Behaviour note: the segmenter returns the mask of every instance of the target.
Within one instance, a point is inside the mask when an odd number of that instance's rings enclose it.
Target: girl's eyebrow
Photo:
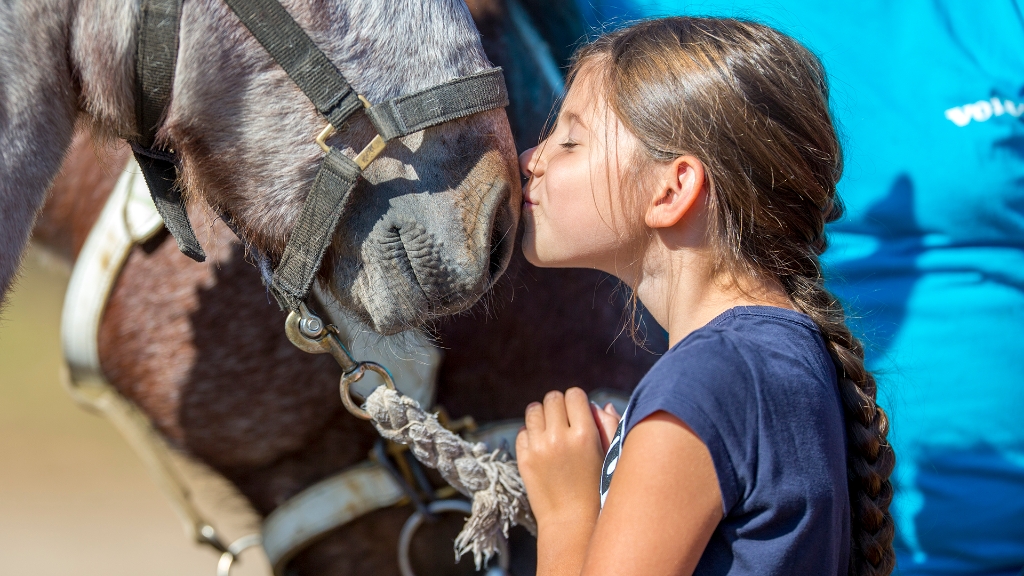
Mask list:
[[[580,125],[585,129],[589,128],[579,115],[574,112],[570,111],[566,111],[564,114],[564,119],[568,122],[573,122]]]

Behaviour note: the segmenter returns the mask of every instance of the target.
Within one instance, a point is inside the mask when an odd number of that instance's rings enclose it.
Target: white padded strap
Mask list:
[[[288,562],[292,556],[304,548],[313,540],[327,532],[367,513],[396,504],[405,496],[402,489],[386,470],[376,463],[366,461],[318,483],[294,496],[276,509],[264,520],[262,534],[263,546],[276,576],[283,576]]]
[[[106,380],[101,370],[97,349],[98,330],[109,294],[132,247],[137,243],[147,240],[163,227],[163,222],[153,203],[144,179],[134,158],[128,163],[89,234],[75,263],[66,294],[62,314],[61,337],[65,358],[69,367],[67,387],[73,399],[80,404],[105,416],[118,430],[140,458],[155,482],[168,498],[182,521],[187,535],[194,540],[210,544],[219,543],[217,534],[195,506],[189,490],[173,463],[170,451],[145,415],[133,404],[120,395]]]
[[[148,188],[137,164],[133,158],[127,165],[85,242],[74,267],[65,298],[62,315],[61,338],[65,357],[75,379],[102,378],[97,348],[97,340],[99,325],[110,292],[133,245],[146,240],[162,228],[163,223],[150,196]]]

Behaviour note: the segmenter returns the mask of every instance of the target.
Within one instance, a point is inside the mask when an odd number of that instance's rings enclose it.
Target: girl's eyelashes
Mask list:
[[[570,150],[574,148],[579,145],[577,142],[570,140],[572,139],[568,139],[561,143],[560,147],[567,150]]]

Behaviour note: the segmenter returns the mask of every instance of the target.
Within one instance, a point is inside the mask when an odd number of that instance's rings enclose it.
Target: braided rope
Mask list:
[[[416,458],[425,465],[437,469],[446,481],[464,495],[472,499],[472,513],[455,541],[456,559],[471,551],[478,571],[498,550],[498,543],[507,538],[509,529],[515,525],[522,525],[535,534],[536,526],[516,463],[500,450],[489,452],[483,443],[470,443],[440,425],[435,415],[424,411],[416,400],[381,385],[367,399],[364,407],[381,436],[388,440],[408,446]]]

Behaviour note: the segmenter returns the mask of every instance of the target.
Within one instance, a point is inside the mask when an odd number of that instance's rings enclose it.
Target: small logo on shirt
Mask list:
[[[959,127],[963,127],[969,124],[972,120],[976,122],[984,122],[994,117],[1009,115],[1019,119],[1024,112],[1024,103],[1018,103],[1010,100],[994,97],[988,100],[982,100],[945,110],[945,117]]]

